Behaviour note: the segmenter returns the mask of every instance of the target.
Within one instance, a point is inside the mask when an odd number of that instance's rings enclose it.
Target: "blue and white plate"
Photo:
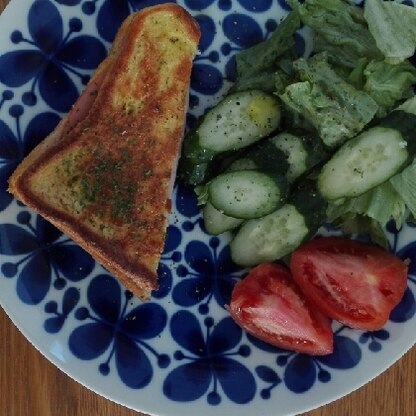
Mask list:
[[[8,177],[23,157],[54,128],[60,119],[70,108],[92,72],[104,57],[120,23],[130,12],[159,2],[150,0],[13,0],[0,17],[0,301],[3,308],[28,339],[52,362],[74,379],[111,400],[145,413],[164,415],[291,415],[317,407],[352,391],[385,370],[414,344],[416,329],[416,231],[408,225],[398,231],[393,227],[388,228],[391,250],[401,257],[411,259],[408,288],[402,302],[393,312],[385,328],[374,333],[354,331],[342,326],[335,326],[335,351],[332,355],[315,358],[274,348],[252,338],[235,325],[224,308],[233,286],[243,273],[230,260],[226,236],[219,238],[204,233],[195,197],[191,190],[176,186],[173,198],[173,207],[166,245],[159,267],[161,286],[148,303],[137,300],[87,254],[48,223],[12,198],[6,191]],[[195,61],[188,119],[190,123],[225,92],[233,80],[233,54],[267,37],[289,10],[284,0],[178,0],[198,21],[202,30],[201,53]],[[308,36],[301,32],[297,38],[298,49],[308,49]]]

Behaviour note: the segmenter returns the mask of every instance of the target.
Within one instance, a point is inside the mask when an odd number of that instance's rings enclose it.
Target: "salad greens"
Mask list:
[[[362,87],[365,92],[373,98],[379,107],[378,112],[378,116],[382,117],[392,110],[397,102],[401,99],[411,97],[413,93],[411,86],[416,83],[416,69],[409,61],[404,61],[396,65],[383,61],[378,61],[372,60],[363,69],[363,83]]]
[[[364,11],[364,16],[368,24],[369,30],[373,36],[379,49],[383,54],[387,62],[394,64],[402,62],[413,55],[415,51],[416,41],[416,10],[414,7],[390,1],[370,0],[366,0]]]
[[[344,0],[286,0],[292,9],[268,39],[236,55],[236,80],[229,92],[259,90],[278,97],[282,110],[282,116],[279,128],[274,134],[281,132],[300,131],[315,137],[325,145],[321,163],[325,163],[341,145],[345,145],[354,137],[373,128],[394,110],[400,110],[400,105],[415,94],[413,89],[416,84],[416,69],[409,60],[416,48],[416,9],[393,1],[375,0],[366,0],[362,8]],[[416,219],[416,159],[410,157],[409,161],[384,182],[357,196],[325,201],[326,207],[326,220],[340,227],[345,233],[368,232],[375,243],[386,246],[387,242],[382,229],[391,218],[399,228],[404,220]],[[313,49],[310,56],[297,56],[294,36],[303,24],[312,31]],[[289,199],[296,193],[296,186],[309,180],[315,181],[321,166],[311,166],[291,187]],[[227,216],[233,225],[227,224],[226,230],[241,226],[240,230],[256,227],[263,219],[245,221]],[[293,148],[291,158],[299,164],[307,151]],[[205,197],[206,182],[198,188],[201,203],[210,203]],[[286,219],[286,224],[299,225],[297,218]],[[412,142],[406,141],[402,146],[413,146]],[[278,211],[268,216],[281,217]],[[244,149],[240,149],[239,153],[244,159]],[[408,128],[414,122],[410,116]],[[214,218],[224,213],[217,211]]]
[[[299,14],[302,23],[312,28],[316,44],[315,49],[316,52],[324,51],[328,53],[331,63],[342,67],[346,66],[350,68],[354,68],[358,59],[362,57],[366,57],[370,59],[381,59],[382,56],[376,45],[376,41],[369,33],[362,9],[351,4],[345,1],[335,0],[307,0],[302,4],[295,0],[288,0],[288,4]]]
[[[378,106],[372,97],[365,92],[358,90],[341,77],[331,66],[327,61],[325,53],[319,53],[308,59],[300,58],[293,63],[294,69],[301,82],[296,82],[287,86],[284,93],[279,96],[288,108],[304,116],[316,129],[325,144],[331,148],[341,144],[358,133],[371,121],[378,110]]]
[[[259,88],[268,92],[273,92],[275,87],[275,79],[287,75],[284,68],[279,63],[281,57],[291,53],[295,43],[293,35],[300,26],[300,19],[296,13],[290,13],[286,17],[272,34],[270,38],[248,49],[241,52],[236,55],[236,68],[238,77],[233,87],[233,91],[253,89]]]
[[[292,83],[288,82],[283,93],[276,91],[289,109],[303,115],[316,129],[326,143],[339,145],[344,139],[334,139],[337,134],[345,139],[356,133],[373,119],[384,116],[401,102],[413,95],[412,87],[416,82],[416,68],[406,59],[413,55],[416,44],[416,8],[390,1],[366,0],[363,9],[341,0],[307,0],[303,3],[293,0],[287,0],[291,7],[299,15],[301,22],[313,29],[315,54],[311,57],[295,60],[293,64]],[[406,207],[416,219],[416,160],[411,165],[385,183],[376,187],[360,196],[330,204],[328,210],[328,220],[342,225],[345,231],[368,231],[378,242],[382,242],[380,227],[392,217],[399,228],[405,218]],[[351,133],[345,133],[346,123],[350,125]],[[245,54],[256,52],[252,49]]]
[[[397,193],[397,203],[401,203],[407,206],[413,218],[416,218],[416,160],[414,160],[411,165],[406,168],[399,174],[390,179],[390,183]],[[400,221],[396,221],[396,223],[400,224]]]
[[[366,216],[381,224],[385,224],[391,217],[399,224],[403,221],[405,213],[405,203],[390,181],[388,181],[378,186],[355,198],[350,198],[331,204],[327,211],[328,219],[331,223],[340,218],[350,220],[354,217]]]

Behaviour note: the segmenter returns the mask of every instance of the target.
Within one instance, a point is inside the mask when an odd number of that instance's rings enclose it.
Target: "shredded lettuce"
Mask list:
[[[318,34],[315,34],[314,43],[314,50],[319,53],[320,52],[324,52],[328,55],[328,60],[332,65],[336,66],[339,72],[343,72],[347,73],[356,67],[360,59],[364,58],[367,60],[370,58],[363,57],[358,54],[353,50],[346,47],[341,49],[339,46],[328,43],[323,37]]]
[[[287,86],[291,83],[293,82],[293,81],[292,77],[288,74],[282,71],[278,71],[274,74],[273,83],[274,81],[274,86],[272,91],[273,93],[282,94]]]
[[[371,0],[366,0],[364,6],[364,17],[368,24],[369,29],[374,38],[378,48],[383,54],[387,62],[393,64],[397,64],[414,55],[416,44],[416,10],[414,7],[399,3],[395,1]]]
[[[294,69],[301,81],[288,85],[280,97],[287,107],[305,117],[316,129],[325,144],[330,147],[336,147],[357,134],[371,121],[378,110],[378,105],[367,93],[358,90],[339,76],[326,60],[326,55],[321,53],[307,59],[301,58],[294,62]]]
[[[295,58],[289,54],[280,58],[279,57],[278,69],[275,74],[274,80],[275,84],[275,88],[273,92],[277,92],[277,94],[283,93],[284,89],[291,83],[295,81],[295,75],[293,65]]]

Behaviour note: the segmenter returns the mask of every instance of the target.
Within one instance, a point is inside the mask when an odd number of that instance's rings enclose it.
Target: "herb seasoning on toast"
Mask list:
[[[163,4],[143,9],[129,16],[121,26],[107,58],[98,68],[71,111],[48,137],[20,164],[9,181],[9,190],[20,200],[50,221],[86,250],[137,296],[146,300],[157,286],[157,268],[164,243],[170,206],[170,199],[184,127],[192,62],[197,50],[200,34],[196,21],[182,8],[174,4]]]

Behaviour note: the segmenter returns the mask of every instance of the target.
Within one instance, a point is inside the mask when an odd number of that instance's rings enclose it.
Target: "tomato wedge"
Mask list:
[[[352,328],[372,331],[379,329],[384,326],[393,308],[400,302],[407,285],[407,274],[408,268],[405,262],[394,255],[378,247],[340,237],[320,237],[301,246],[292,254],[290,266],[294,279],[310,301],[326,315]]]
[[[278,347],[312,355],[324,355],[333,352],[333,336],[330,320],[311,306],[294,282],[288,269],[280,265],[269,263],[264,263],[250,270],[249,274],[234,287],[230,304],[227,308],[235,322],[249,333],[265,342],[272,344]]]

